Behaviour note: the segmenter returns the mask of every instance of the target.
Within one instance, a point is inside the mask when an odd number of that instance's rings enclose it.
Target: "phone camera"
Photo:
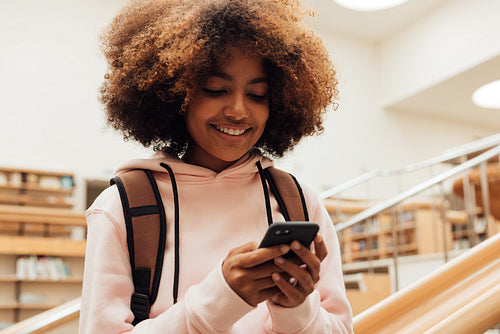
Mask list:
[[[291,234],[292,231],[288,229],[283,230],[279,229],[275,231],[274,230],[274,235],[276,236],[280,236],[287,235]]]

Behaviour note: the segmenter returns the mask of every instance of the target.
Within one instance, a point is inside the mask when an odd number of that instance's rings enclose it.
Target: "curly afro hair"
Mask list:
[[[189,143],[190,137],[181,114],[188,109],[196,88],[201,86],[214,71],[221,56],[230,45],[249,49],[263,57],[269,77],[270,113],[264,132],[255,147],[272,156],[281,157],[305,136],[323,132],[322,122],[328,105],[335,102],[338,93],[335,69],[320,38],[303,24],[303,17],[309,12],[296,0],[136,0],[125,6],[101,36],[101,48],[109,64],[109,69],[101,89],[100,99],[104,106],[109,125],[123,133],[125,139],[133,139],[157,151],[161,150],[168,154],[183,155]]]

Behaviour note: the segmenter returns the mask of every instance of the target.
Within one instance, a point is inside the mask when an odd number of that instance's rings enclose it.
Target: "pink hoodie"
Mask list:
[[[251,241],[260,242],[268,226],[264,195],[256,163],[260,160],[264,169],[273,163],[255,153],[246,155],[233,165],[219,173],[197,166],[187,164],[178,159],[168,158],[158,153],[149,159],[133,160],[117,169],[116,175],[133,168],[145,168],[153,171],[163,200],[167,218],[167,242],[160,286],[157,300],[151,308],[150,317],[134,327],[131,323],[134,317],[130,309],[130,300],[133,290],[123,214],[119,195],[116,185],[106,189],[87,211],[88,237],[80,323],[80,334],[155,333],[253,333],[352,333],[352,313],[346,297],[342,275],[338,240],[330,218],[321,202],[310,188],[302,186],[311,220],[318,223],[329,251],[327,258],[322,262],[321,277],[314,292],[310,294],[304,303],[294,308],[284,308],[265,301],[256,307],[250,306],[231,289],[222,275],[221,266],[222,261],[231,249]],[[177,181],[180,207],[180,255],[179,302],[172,306],[172,290],[174,265],[173,222],[173,195],[169,176],[159,162],[167,163],[173,170]],[[284,220],[272,196],[273,218],[275,222]]]

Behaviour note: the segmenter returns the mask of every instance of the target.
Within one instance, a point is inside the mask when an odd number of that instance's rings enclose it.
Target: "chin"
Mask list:
[[[229,163],[234,162],[238,160],[245,155],[249,151],[246,151],[242,153],[235,153],[233,154],[229,153],[221,154],[219,157],[219,159],[225,161]]]

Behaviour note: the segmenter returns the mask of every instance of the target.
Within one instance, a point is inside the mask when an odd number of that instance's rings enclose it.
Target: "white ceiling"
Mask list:
[[[325,29],[348,36],[374,42],[378,42],[390,36],[406,26],[414,22],[447,0],[411,0],[401,5],[385,10],[370,12],[362,12],[348,9],[339,5],[332,0],[305,0],[305,3],[311,7],[317,14],[317,24]]]
[[[424,116],[436,117],[455,122],[464,122],[491,129],[500,129],[500,110],[481,108],[473,104],[471,100],[472,93],[481,85],[491,81],[500,79],[500,55],[457,75],[395,103],[388,109],[400,112],[408,112],[417,113]],[[402,5],[390,9],[374,12],[360,12],[343,8],[332,0],[304,0],[317,14],[314,24],[321,28],[348,37],[360,39],[376,44],[380,42],[422,18],[435,8],[451,0],[411,0]]]
[[[500,110],[484,108],[476,106],[472,101],[472,95],[475,90],[486,83],[500,79],[500,56],[496,56],[447,80],[445,80],[432,87],[426,89],[404,99],[392,105],[390,109],[418,113],[422,115],[438,117],[485,127],[500,129]]]

